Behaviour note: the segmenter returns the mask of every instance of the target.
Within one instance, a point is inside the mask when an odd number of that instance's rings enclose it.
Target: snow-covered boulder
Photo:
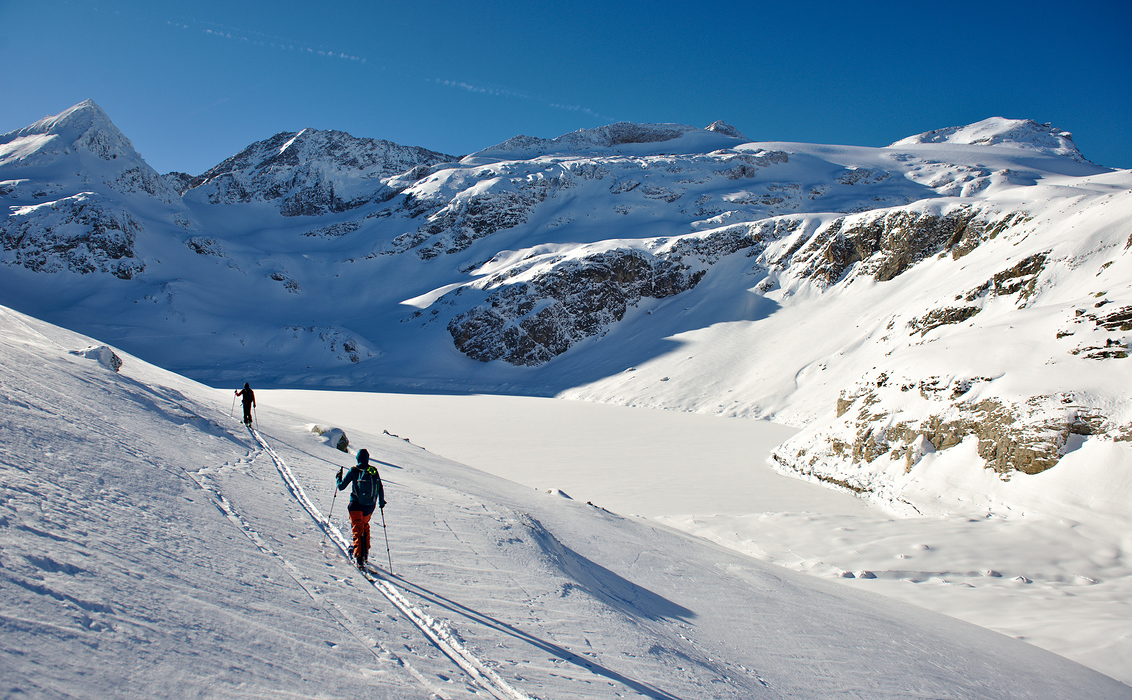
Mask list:
[[[71,351],[71,354],[95,360],[102,366],[115,372],[119,371],[123,363],[121,359],[112,349],[104,345],[99,346],[90,346],[81,350]]]
[[[340,451],[349,453],[349,442],[348,438],[342,429],[335,427],[326,427],[313,424],[310,428],[311,432],[321,436],[330,446]]]

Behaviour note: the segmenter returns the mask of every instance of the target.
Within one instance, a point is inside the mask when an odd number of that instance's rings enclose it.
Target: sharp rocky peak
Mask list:
[[[90,153],[103,160],[110,161],[125,157],[131,163],[142,160],[127,137],[116,127],[102,108],[89,99],[56,115],[46,117],[22,129],[0,136],[0,146],[9,146],[0,153],[0,165],[20,165],[41,164],[47,160],[52,160],[70,153]]]
[[[252,144],[195,179],[195,186],[225,174],[289,170],[318,163],[327,166],[356,172],[363,177],[390,177],[422,163],[431,164],[453,160],[453,156],[432,151],[420,147],[404,146],[387,140],[356,137],[342,131],[306,128],[298,132],[281,132],[268,139]]]
[[[254,201],[277,201],[285,216],[304,216],[346,211],[375,200],[384,201],[397,191],[387,183],[402,174],[411,173],[420,176],[436,164],[452,161],[454,157],[419,147],[405,146],[385,140],[355,137],[342,131],[324,131],[308,128],[298,132],[281,132],[270,138],[253,144],[182,186],[182,192],[194,199],[205,199],[212,203],[246,203]]]

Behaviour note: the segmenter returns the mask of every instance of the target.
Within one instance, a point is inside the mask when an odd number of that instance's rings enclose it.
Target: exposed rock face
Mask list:
[[[297,294],[302,291],[301,285],[293,278],[283,272],[276,271],[269,274],[268,277],[273,280],[283,283],[284,288],[289,292]]]
[[[182,172],[170,172],[161,177],[179,196],[189,189],[194,179],[192,175]]]
[[[855,437],[851,442],[831,439],[831,453],[854,463],[871,463],[885,454],[902,461],[909,470],[923,454],[923,439],[935,450],[949,449],[969,438],[977,440],[977,450],[987,467],[1007,477],[1013,470],[1034,475],[1055,465],[1071,435],[1088,435],[1101,430],[1102,419],[1071,406],[1072,398],[1065,396],[1035,396],[1025,406],[996,399],[966,401],[962,399],[975,383],[991,381],[988,377],[947,381],[935,376],[915,382],[905,380],[898,384],[900,392],[918,391],[922,399],[938,405],[925,420],[906,420],[877,408],[883,404],[884,387],[892,380],[883,373],[871,387],[858,387],[859,393],[843,394],[838,403],[838,414],[843,417],[854,406],[860,408],[845,423]],[[1060,422],[1048,419],[1051,405],[1066,418]],[[859,488],[868,489],[867,483],[858,483]]]
[[[647,298],[660,299],[679,294],[698,285],[709,267],[724,257],[743,250],[755,256],[769,244],[795,229],[799,222],[779,221],[771,223],[732,226],[702,237],[685,237],[650,252],[637,249],[604,251],[576,259],[541,261],[540,271],[521,283],[507,282],[516,269],[487,281],[481,288],[491,291],[483,302],[452,319],[447,327],[458,350],[480,361],[502,360],[511,364],[533,366],[544,364],[584,339],[603,334],[612,324],[622,320],[628,310]]]
[[[943,214],[902,209],[855,215],[836,219],[798,251],[794,262],[804,265],[803,275],[827,286],[838,283],[852,266],[856,276],[870,276],[879,281],[891,280],[922,260],[937,254],[949,253],[954,259],[964,256],[984,241],[993,238],[1007,228],[1025,221],[1025,214],[1011,212],[1004,215],[997,212],[984,212],[969,206],[962,206]]]
[[[914,332],[919,332],[922,337],[930,331],[944,325],[957,324],[967,320],[981,311],[980,307],[946,307],[944,308],[936,309],[921,317],[912,319],[909,323]]]
[[[1077,309],[1071,326],[1072,330],[1060,331],[1057,335],[1058,339],[1075,335],[1077,331],[1093,331],[1087,335],[1094,344],[1082,343],[1070,350],[1071,354],[1094,360],[1121,359],[1128,358],[1131,351],[1126,333],[1132,330],[1132,306],[1125,306],[1115,310],[1106,312],[1095,311],[1107,304],[1107,299],[1094,303],[1094,310]]]
[[[396,193],[387,181],[408,171],[420,172],[420,167],[452,160],[450,156],[416,147],[407,147],[383,140],[357,138],[341,132],[306,129],[297,133],[284,132],[252,145],[191,181],[188,188],[190,196],[203,198],[214,204],[246,203],[256,201],[277,202],[280,212],[286,216],[312,216],[334,212],[344,212],[370,202],[388,199]]]
[[[783,239],[804,224],[804,216],[728,227],[697,237],[685,237],[647,259],[634,251],[606,254],[594,260],[564,264],[532,280],[496,291],[483,303],[453,319],[449,327],[458,349],[476,359],[504,361],[528,366],[545,363],[584,338],[596,335],[623,317],[626,309],[645,297],[662,298],[693,288],[717,259],[746,248],[758,255],[771,242]],[[854,276],[868,276],[880,281],[890,280],[926,258],[938,254],[965,255],[981,243],[1026,218],[1016,213],[983,212],[971,207],[960,207],[941,215],[912,210],[898,210],[840,218],[765,264],[793,268],[797,276],[827,287],[843,279],[851,268]],[[1043,260],[1026,260],[989,281],[995,294],[1012,294],[1037,278]],[[912,323],[916,331],[925,334],[933,328],[966,320],[980,311],[978,306],[938,309]],[[642,293],[633,270],[649,273],[661,286]],[[584,294],[581,290],[588,284],[596,285],[594,294]],[[463,240],[467,245],[475,235],[474,228]],[[683,260],[689,255],[691,267]]]
[[[652,259],[635,251],[610,251],[563,263],[527,282],[507,285],[490,294],[485,302],[454,318],[447,327],[457,348],[472,358],[483,361],[501,359],[511,364],[529,366],[540,365],[563,353],[580,340],[599,334],[611,324],[621,320],[629,308],[645,297],[662,298],[690,289],[702,278],[703,271],[693,272],[683,263]]]
[[[64,270],[81,273],[106,272],[122,279],[130,279],[144,270],[146,265],[135,257],[134,245],[143,225],[126,210],[114,208],[104,198],[92,193],[85,193],[36,206],[16,209],[8,218],[0,222],[0,239],[4,252],[3,261],[40,272],[56,272]]]
[[[776,450],[774,459],[784,466],[815,478],[863,493],[890,486],[890,478],[883,477],[884,469],[867,468],[883,457],[909,472],[926,453],[950,449],[972,439],[986,466],[1008,480],[1013,472],[1036,474],[1056,466],[1073,435],[1091,435],[1121,430],[1095,411],[1076,405],[1071,395],[1033,396],[1024,404],[996,399],[963,400],[972,386],[991,378],[952,379],[932,377],[917,381],[894,379],[883,373],[870,382],[864,382],[849,393],[844,393],[837,403],[838,421],[824,428],[816,441],[812,438],[804,444],[788,442]],[[898,411],[893,413],[884,406],[907,405],[907,400],[893,402],[892,391],[917,392],[931,407],[926,417],[917,419]]]
[[[560,181],[549,182],[540,179],[538,185],[523,183],[514,191],[490,192],[453,200],[433,215],[416,232],[398,237],[394,242],[395,250],[402,251],[417,247],[417,255],[426,260],[445,254],[455,253],[465,249],[475,241],[499,231],[525,223],[532,209],[547,198],[550,190],[566,186]]]
[[[219,257],[226,257],[221,243],[212,237],[194,236],[186,241],[186,245],[197,254]]]

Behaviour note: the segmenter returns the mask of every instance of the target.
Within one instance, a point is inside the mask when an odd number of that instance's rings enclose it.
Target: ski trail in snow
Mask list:
[[[406,616],[425,636],[463,671],[474,684],[500,700],[534,700],[534,698],[514,688],[468,649],[453,632],[450,621],[429,615],[409,601],[402,590],[387,580],[367,577],[371,585]],[[285,462],[270,446],[258,430],[249,428],[258,443],[270,456],[288,488],[303,507],[335,542],[344,555],[348,552],[348,543],[341,530],[316,508]],[[398,659],[412,672],[411,666],[402,659]],[[419,673],[413,672],[419,679],[424,680]]]
[[[245,518],[241,516],[231,503],[211,480],[202,475],[199,477],[190,473],[189,476],[205,491],[212,495],[219,510],[254,544],[262,551],[277,560],[287,572],[289,577],[314,601],[316,605],[349,634],[356,639],[361,646],[369,650],[379,661],[387,663],[391,659],[403,667],[430,692],[445,700],[452,699],[404,659],[384,646],[381,642],[368,636],[348,614],[332,601],[327,601],[308,584],[309,580],[290,562],[271,547]],[[337,610],[337,615],[327,609],[327,602]]]
[[[378,640],[368,636],[344,611],[330,600],[330,604],[339,612],[340,616],[335,615],[327,610],[322,597],[304,582],[306,578],[289,561],[269,546],[258,533],[234,508],[224,495],[206,477],[199,479],[193,477],[200,487],[213,495],[219,508],[243,533],[254,544],[262,551],[278,560],[287,571],[289,575],[316,603],[331,618],[381,661],[392,659],[404,668],[430,692],[445,700],[451,700],[450,696],[430,681],[406,660],[390,650]],[[266,444],[258,434],[253,431],[258,443],[271,455],[274,463],[278,466],[283,462]],[[302,493],[300,500],[309,511],[313,507]],[[341,533],[334,528],[337,540],[344,541]]]

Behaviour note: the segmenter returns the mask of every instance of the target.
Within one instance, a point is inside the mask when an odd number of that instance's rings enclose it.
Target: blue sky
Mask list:
[[[936,3],[906,2],[598,2],[582,1],[460,2],[454,0],[281,2],[133,0],[0,0],[0,133],[14,130],[89,98],[98,103],[156,170],[200,173],[257,140],[306,127],[337,130],[461,155],[521,134],[548,137],[616,121],[673,122],[703,126],[722,118],[753,139],[880,146],[929,129],[966,124],[992,116],[1035,119],[1071,131],[1085,157],[1107,166],[1132,168],[1132,1]]]

